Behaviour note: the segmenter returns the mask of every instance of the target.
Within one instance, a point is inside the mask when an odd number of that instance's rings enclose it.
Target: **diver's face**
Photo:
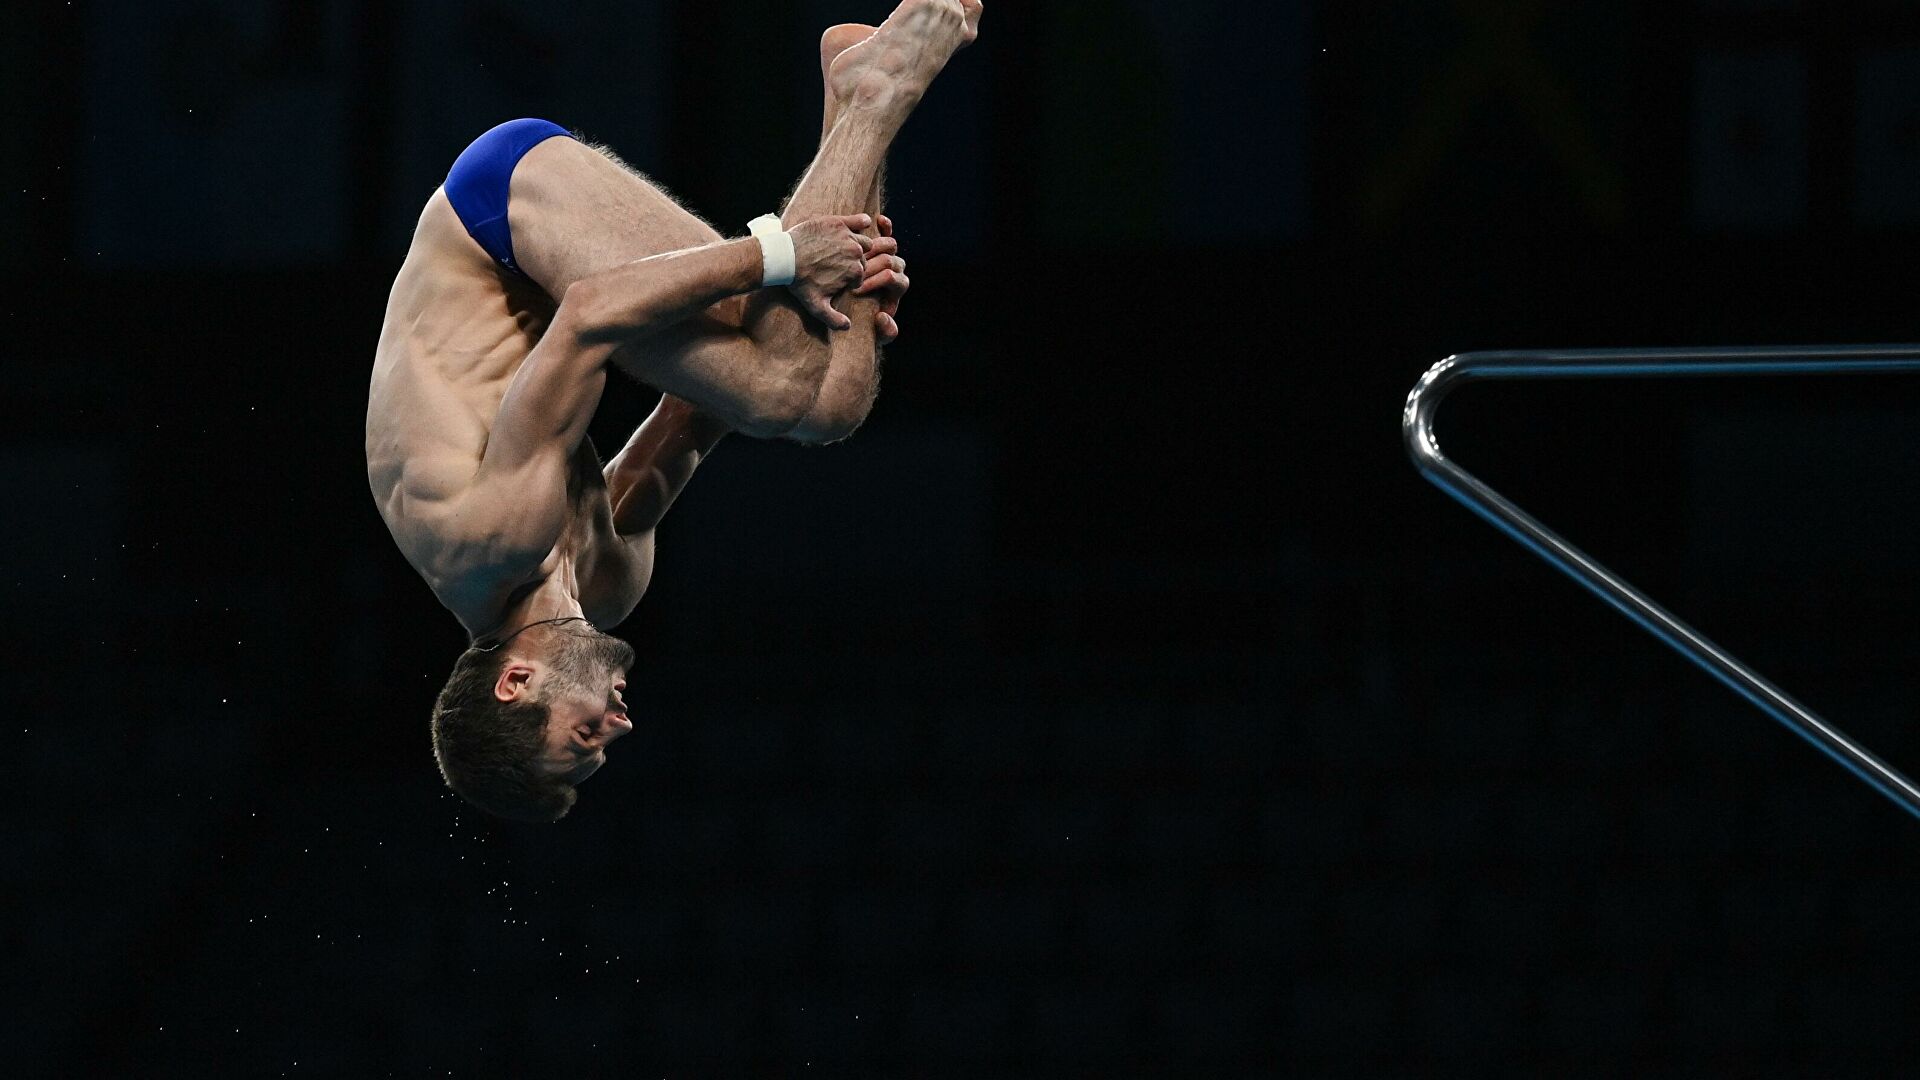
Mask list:
[[[625,677],[634,660],[633,649],[624,642],[586,626],[569,627],[549,636],[545,668],[536,676],[530,688],[549,709],[545,748],[541,760],[542,770],[576,785],[592,775],[606,761],[606,746],[633,729],[624,700]]]

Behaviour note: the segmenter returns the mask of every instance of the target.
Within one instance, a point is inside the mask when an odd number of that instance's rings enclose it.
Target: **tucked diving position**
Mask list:
[[[865,418],[877,392],[880,350],[900,333],[895,318],[909,279],[880,200],[884,158],[903,124],[953,54],[976,38],[980,0],[904,0],[881,26],[836,25],[820,41],[826,101],[820,148],[779,215],[756,219],[745,238],[727,240],[618,158],[543,120],[512,120],[485,133],[464,151],[426,205],[390,295],[371,378],[366,435],[368,483],[402,553],[470,636],[431,712],[432,747],[442,775],[452,790],[487,811],[516,820],[557,821],[576,803],[576,787],[605,763],[608,746],[630,730],[632,647],[608,633],[638,605],[654,570],[656,528],[705,455],[728,433],[820,444],[846,438]],[[612,368],[662,393],[660,404],[606,464],[585,435]]]

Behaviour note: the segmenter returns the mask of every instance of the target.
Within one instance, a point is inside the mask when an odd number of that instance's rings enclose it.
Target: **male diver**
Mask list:
[[[518,820],[554,821],[566,814],[612,742],[632,728],[624,695],[634,650],[598,629],[621,623],[639,602],[653,571],[655,529],[702,459],[727,432],[821,444],[847,437],[867,414],[877,390],[878,350],[899,334],[894,317],[909,280],[879,201],[883,159],[900,128],[953,53],[976,38],[981,0],[904,0],[880,27],[845,24],[828,30],[820,43],[826,102],[821,147],[779,216],[756,219],[747,238],[727,241],[618,159],[541,120],[516,120],[492,129],[469,146],[428,201],[391,293],[371,378],[366,444],[369,486],[402,553],[467,630],[473,645],[459,657],[431,715],[434,753],[448,786],[486,811]],[[585,434],[611,366],[664,393],[660,404],[604,468]]]

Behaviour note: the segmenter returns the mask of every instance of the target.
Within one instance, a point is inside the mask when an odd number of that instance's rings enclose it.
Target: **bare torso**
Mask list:
[[[645,586],[645,572],[636,573],[614,526],[601,465],[590,443],[582,439],[567,469],[568,523],[536,571],[505,581],[474,573],[454,539],[461,498],[472,484],[507,386],[545,330],[556,305],[537,285],[498,273],[489,257],[467,233],[442,192],[436,191],[424,210],[408,254],[391,291],[371,378],[366,434],[369,484],[384,519],[405,557],[433,589],[438,598],[476,637],[496,628],[511,600],[556,577],[594,624],[607,627],[627,617]]]

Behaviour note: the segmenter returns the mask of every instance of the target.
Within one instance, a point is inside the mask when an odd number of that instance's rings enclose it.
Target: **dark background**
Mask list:
[[[0,278],[5,694],[7,1070],[44,1075],[975,1075],[1838,1074],[1886,1070],[1915,1050],[1917,823],[1419,480],[1403,456],[1398,411],[1417,375],[1446,353],[1485,348],[1912,341],[1920,208],[1920,6],[1913,3],[991,0],[979,46],[955,59],[895,151],[891,201],[915,280],[874,417],[843,447],[724,444],[664,525],[655,590],[620,632],[638,646],[636,732],[556,827],[497,825],[443,791],[428,753],[427,708],[465,638],[395,551],[366,492],[361,445],[367,375],[387,290],[420,207],[462,145],[498,120],[544,115],[607,142],[729,232],[776,204],[810,156],[819,99],[813,41],[828,22],[883,17],[884,1],[88,2],[32,5],[0,35]],[[1920,395],[1908,379],[1494,386],[1462,392],[1440,425],[1452,454],[1900,767],[1916,763]],[[651,405],[640,387],[610,389],[592,436],[616,446]]]

